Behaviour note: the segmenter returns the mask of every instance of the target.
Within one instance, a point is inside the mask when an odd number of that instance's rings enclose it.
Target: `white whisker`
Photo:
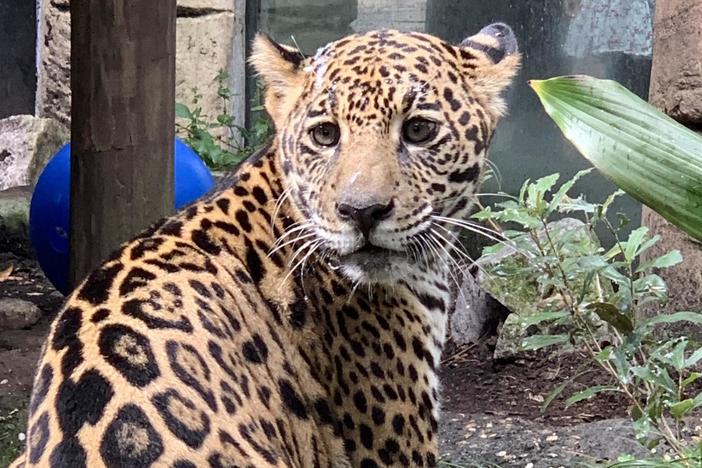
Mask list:
[[[287,241],[279,245],[273,249],[268,253],[268,257],[272,256],[273,254],[289,245],[293,244],[301,240],[308,238],[312,236],[315,236],[315,233],[311,232],[313,233],[304,233],[300,235],[293,239]]]
[[[271,233],[273,233],[273,228],[274,224],[277,219],[277,216],[280,209],[285,200],[287,199],[291,192],[292,187],[288,187],[288,188],[284,190],[278,198],[275,205],[273,214],[271,218],[271,223],[270,227],[271,229]]]

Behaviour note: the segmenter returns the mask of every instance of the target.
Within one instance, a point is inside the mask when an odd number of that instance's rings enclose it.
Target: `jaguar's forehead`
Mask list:
[[[360,34],[356,34],[328,44],[318,49],[315,55],[306,59],[304,69],[307,74],[312,94],[322,99],[330,97],[334,105],[334,98],[351,94],[361,103],[379,95],[384,96],[386,107],[393,102],[409,104],[415,97],[427,94],[428,85],[444,77],[458,84],[460,73],[459,69],[463,54],[467,53],[435,37],[421,33],[392,30],[381,30]]]
[[[461,52],[451,45],[435,37],[420,33],[389,30],[382,30],[360,34],[356,34],[328,44],[318,49],[315,55],[307,60],[306,72],[314,72],[316,77],[333,81],[357,78],[387,79],[393,76],[406,75],[418,80],[432,78],[439,67],[443,69],[457,68]]]
[[[453,46],[438,38],[426,34],[415,32],[403,32],[395,30],[379,30],[360,34],[354,34],[328,44],[318,49],[316,56],[328,55],[341,60],[344,65],[349,66],[357,63],[390,62],[400,61],[418,54],[435,56],[435,65],[439,65],[445,61],[458,58]]]

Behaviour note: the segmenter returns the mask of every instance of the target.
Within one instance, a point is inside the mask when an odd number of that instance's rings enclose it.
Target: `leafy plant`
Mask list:
[[[214,80],[217,86],[217,94],[221,100],[221,110],[214,120],[204,114],[201,104],[202,96],[195,87],[192,91],[192,97],[190,106],[177,102],[175,108],[177,118],[176,131],[183,135],[187,144],[198,154],[208,167],[214,170],[226,170],[250,156],[267,140],[272,131],[269,121],[259,114],[250,130],[236,123],[229,111],[232,94],[228,84],[230,75],[225,71],[221,69]],[[259,105],[255,105],[252,110],[259,113],[264,109]],[[260,88],[254,98],[254,103],[260,102]]]
[[[542,298],[535,314],[519,318],[525,328],[538,324],[543,331],[523,339],[520,344],[521,350],[534,350],[552,346],[577,346],[582,348],[610,381],[604,385],[591,386],[570,395],[566,400],[566,407],[605,392],[616,392],[627,398],[637,440],[651,448],[665,441],[683,467],[693,457],[697,464],[700,456],[692,454],[682,435],[685,417],[702,405],[702,393],[694,394],[694,384],[702,375],[699,371],[702,351],[683,336],[660,341],[652,332],[657,324],[684,321],[702,324],[702,313],[682,312],[641,320],[636,310],[651,301],[664,302],[667,298],[666,284],[655,271],[678,264],[683,258],[676,250],[643,263],[639,257],[658,241],[658,236],[650,237],[646,227],[637,228],[624,239],[620,239],[621,223],[612,223],[608,211],[620,190],[601,203],[590,203],[581,196],[573,198],[569,193],[574,184],[590,170],[579,172],[574,178],[557,187],[559,174],[525,182],[516,198],[503,194],[507,200],[482,209],[473,217],[500,226],[504,241],[485,249],[484,254],[502,254],[502,260],[488,267],[488,274],[498,277],[527,279],[535,284]],[[559,228],[550,222],[561,213],[580,217],[584,223],[578,227]],[[604,226],[617,240],[611,249],[601,247],[595,232],[595,226]],[[544,409],[573,382],[567,381],[555,388],[545,400]]]
[[[530,83],[548,113],[564,134],[595,167],[622,189],[698,240],[702,240],[702,137],[667,116],[614,81],[596,79],[588,76],[564,76]]]

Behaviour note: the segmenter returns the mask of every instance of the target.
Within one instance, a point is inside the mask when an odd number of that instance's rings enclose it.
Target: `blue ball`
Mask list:
[[[65,295],[70,292],[68,284],[69,261],[70,171],[70,142],[61,148],[49,161],[39,177],[31,199],[29,218],[29,230],[31,242],[36,253],[38,261],[45,275],[56,288]],[[214,180],[209,170],[196,153],[182,141],[175,138],[175,171],[175,208],[179,209],[204,195],[214,187]]]

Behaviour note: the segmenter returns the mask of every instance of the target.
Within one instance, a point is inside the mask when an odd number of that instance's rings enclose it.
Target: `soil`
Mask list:
[[[610,383],[596,366],[584,354],[574,353],[558,355],[545,352],[523,353],[517,358],[499,361],[493,359],[494,337],[475,345],[456,347],[449,345],[444,355],[441,373],[443,409],[468,414],[490,414],[528,419],[556,426],[567,426],[583,422],[589,422],[611,417],[626,417],[627,404],[624,397],[616,393],[605,393],[570,407],[564,405],[567,397],[592,385],[602,385]],[[571,382],[560,395],[549,404],[546,411],[541,412],[544,401],[552,390],[566,380]]]
[[[626,403],[614,394],[605,394],[566,409],[563,396],[555,399],[546,412],[542,413],[541,407],[549,392],[561,382],[591,368],[584,357],[578,354],[552,356],[545,353],[526,354],[510,361],[496,361],[492,358],[493,338],[475,345],[458,347],[449,344],[442,363],[442,427],[440,437],[444,466],[520,466],[525,467],[576,466],[579,460],[611,459],[622,453],[636,451],[637,447],[628,431],[629,423],[619,418],[626,418]],[[53,289],[32,260],[7,254],[0,254],[0,271],[11,264],[15,268],[12,277],[0,282],[0,297],[15,297],[34,302],[44,313],[44,317],[34,326],[26,330],[0,331],[0,467],[5,467],[23,444],[24,410],[27,405],[38,354],[52,318],[62,303],[63,297]],[[563,395],[569,395],[587,385],[602,383],[595,372],[576,378]]]

